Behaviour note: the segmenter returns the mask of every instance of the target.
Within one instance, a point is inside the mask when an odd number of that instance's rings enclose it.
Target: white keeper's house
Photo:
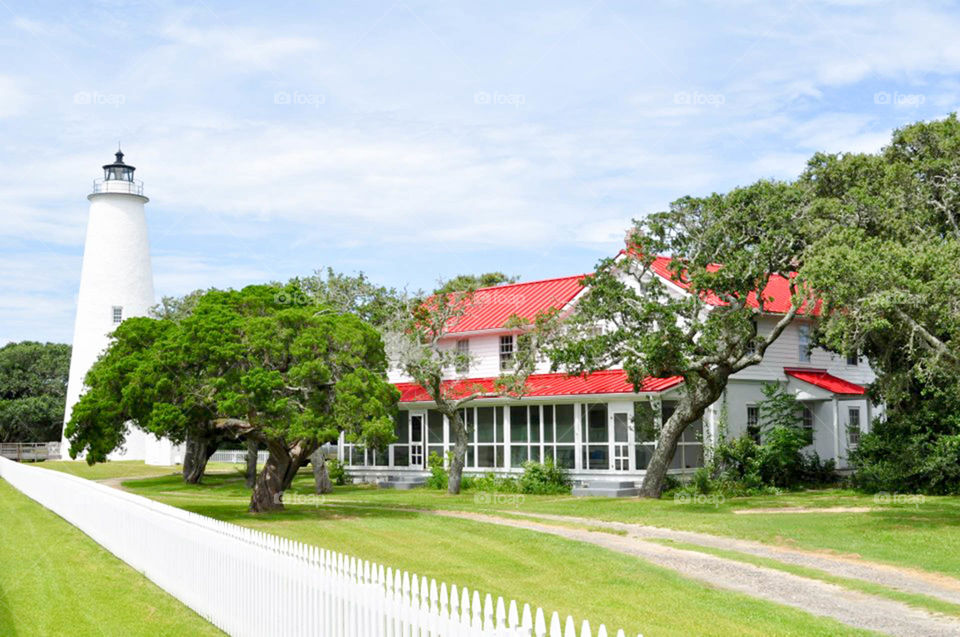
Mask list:
[[[478,398],[465,409],[466,421],[472,430],[465,473],[520,473],[523,462],[551,458],[568,469],[574,481],[640,481],[655,445],[655,428],[669,417],[682,386],[682,378],[646,378],[640,392],[635,392],[622,369],[609,369],[579,378],[551,372],[547,361],[529,379],[523,398]],[[811,318],[800,314],[766,352],[763,362],[733,375],[722,398],[708,409],[702,421],[687,428],[671,464],[671,473],[690,471],[704,464],[704,446],[717,440],[725,411],[728,436],[736,437],[757,427],[763,385],[777,381],[802,403],[801,424],[813,431],[812,449],[823,459],[834,459],[841,470],[847,466],[847,454],[871,422],[873,405],[866,399],[864,386],[875,378],[865,358],[839,356],[811,346]],[[518,331],[503,327],[513,314],[531,320],[539,313],[556,307],[563,312],[576,311],[583,275],[483,288],[468,314],[458,320],[446,339],[448,347],[468,350],[474,360],[469,370],[451,371],[450,382],[493,387],[494,380],[511,362]],[[402,396],[396,428],[397,442],[382,452],[339,442],[339,455],[354,478],[365,481],[414,480],[426,474],[428,454],[444,455],[453,447],[449,426],[425,391],[393,368],[390,373]],[[763,295],[769,299],[758,321],[758,333],[768,332],[789,306],[790,296],[786,280],[773,280]],[[652,269],[675,294],[688,294],[668,273],[669,258],[659,258]]]

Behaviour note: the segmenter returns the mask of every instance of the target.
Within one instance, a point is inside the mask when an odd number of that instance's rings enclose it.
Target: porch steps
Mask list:
[[[580,486],[573,487],[572,492],[572,496],[589,497],[633,497],[639,495],[639,490],[633,481],[595,480],[588,480]]]
[[[426,482],[426,477],[422,476],[390,476],[385,480],[377,481],[377,487],[383,489],[408,490],[423,486]]]

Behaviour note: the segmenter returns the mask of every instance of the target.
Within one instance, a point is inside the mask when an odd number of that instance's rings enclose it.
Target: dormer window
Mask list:
[[[508,335],[506,336],[500,336],[500,343],[499,351],[500,361],[500,367],[501,371],[510,369],[512,366],[514,355],[514,335]]]
[[[120,306],[112,306],[112,321],[115,326],[121,323],[123,319],[123,308]]]
[[[846,364],[849,366],[857,366],[859,361],[859,356],[855,351],[854,353],[848,354],[846,358]]]

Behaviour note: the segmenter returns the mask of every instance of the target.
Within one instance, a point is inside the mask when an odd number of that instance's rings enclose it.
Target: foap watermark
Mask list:
[[[318,108],[326,102],[325,95],[313,93],[308,93],[297,91],[290,92],[286,91],[279,91],[274,94],[274,104],[279,105],[310,106]]]
[[[925,496],[918,494],[907,494],[884,492],[882,491],[875,494],[873,498],[875,504],[888,506],[891,505],[913,505],[916,509],[925,502]]]
[[[725,502],[725,497],[721,494],[693,494],[681,492],[674,495],[674,504],[681,504],[711,505],[717,508]]]
[[[517,93],[501,93],[497,91],[490,92],[484,91],[479,91],[474,94],[474,102],[479,105],[503,105],[518,108],[526,103],[525,95]]]
[[[874,94],[873,100],[876,105],[886,105],[904,107],[918,107],[924,104],[927,97],[923,94],[908,94],[897,92],[880,91]]]
[[[302,292],[296,292],[280,291],[275,294],[274,301],[279,305],[304,306],[313,304],[314,300],[308,295]]]
[[[698,91],[681,91],[674,94],[673,100],[674,104],[689,106],[708,106],[719,107],[724,105],[726,100],[725,95],[720,93],[706,93]]]
[[[73,103],[78,105],[109,106],[117,108],[125,104],[126,99],[124,94],[114,93],[101,93],[97,91],[81,91],[73,94]]]
[[[474,495],[474,503],[479,505],[490,506],[510,506],[519,507],[525,500],[524,494],[513,493],[491,492],[479,492]]]
[[[297,505],[301,505],[319,507],[326,503],[326,497],[322,495],[290,493],[281,492],[274,495],[273,499],[275,504]]]

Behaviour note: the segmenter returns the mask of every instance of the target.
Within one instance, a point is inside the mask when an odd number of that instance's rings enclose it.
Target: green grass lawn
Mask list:
[[[587,617],[595,628],[600,621],[610,628],[648,635],[844,635],[865,634],[831,620],[815,617],[801,611],[712,588],[634,558],[590,545],[530,531],[495,526],[473,521],[439,517],[398,510],[394,507],[347,505],[334,507],[305,504],[292,505],[283,513],[256,516],[246,513],[249,494],[240,476],[208,476],[203,485],[187,485],[173,476],[124,482],[124,486],[136,492],[198,513],[319,546],[340,551],[447,581],[573,615],[578,622]],[[377,492],[369,489],[340,488],[335,497],[346,495],[369,502]],[[297,479],[296,491],[307,494],[311,482],[304,474]]]
[[[486,512],[497,509],[519,513],[530,512],[551,513],[614,521],[630,522],[684,530],[698,531],[802,548],[824,550],[858,555],[865,559],[938,572],[960,577],[960,497],[927,497],[919,504],[877,506],[872,496],[845,490],[828,490],[728,499],[719,505],[679,503],[668,497],[660,500],[595,498],[575,498],[567,496],[526,496],[519,505],[474,502],[474,494],[467,492],[458,496],[422,489],[411,491],[378,490],[361,487],[340,487],[334,497],[338,499],[388,506],[466,510]],[[816,508],[839,507],[877,507],[873,511],[862,513],[734,514],[735,510],[799,506]],[[309,486],[308,478],[299,478],[298,487],[307,490]]]
[[[221,635],[221,632],[65,521],[20,493],[4,481],[0,480],[0,623],[0,634],[5,637],[47,635],[96,636]]]
[[[82,461],[66,461],[54,460],[36,463],[32,466],[59,471],[92,480],[97,480],[122,477],[135,477],[180,474],[182,468],[178,466],[163,466],[147,465],[142,461],[111,461],[91,466]],[[207,471],[213,473],[234,472],[243,468],[239,465],[210,462],[207,467]]]

